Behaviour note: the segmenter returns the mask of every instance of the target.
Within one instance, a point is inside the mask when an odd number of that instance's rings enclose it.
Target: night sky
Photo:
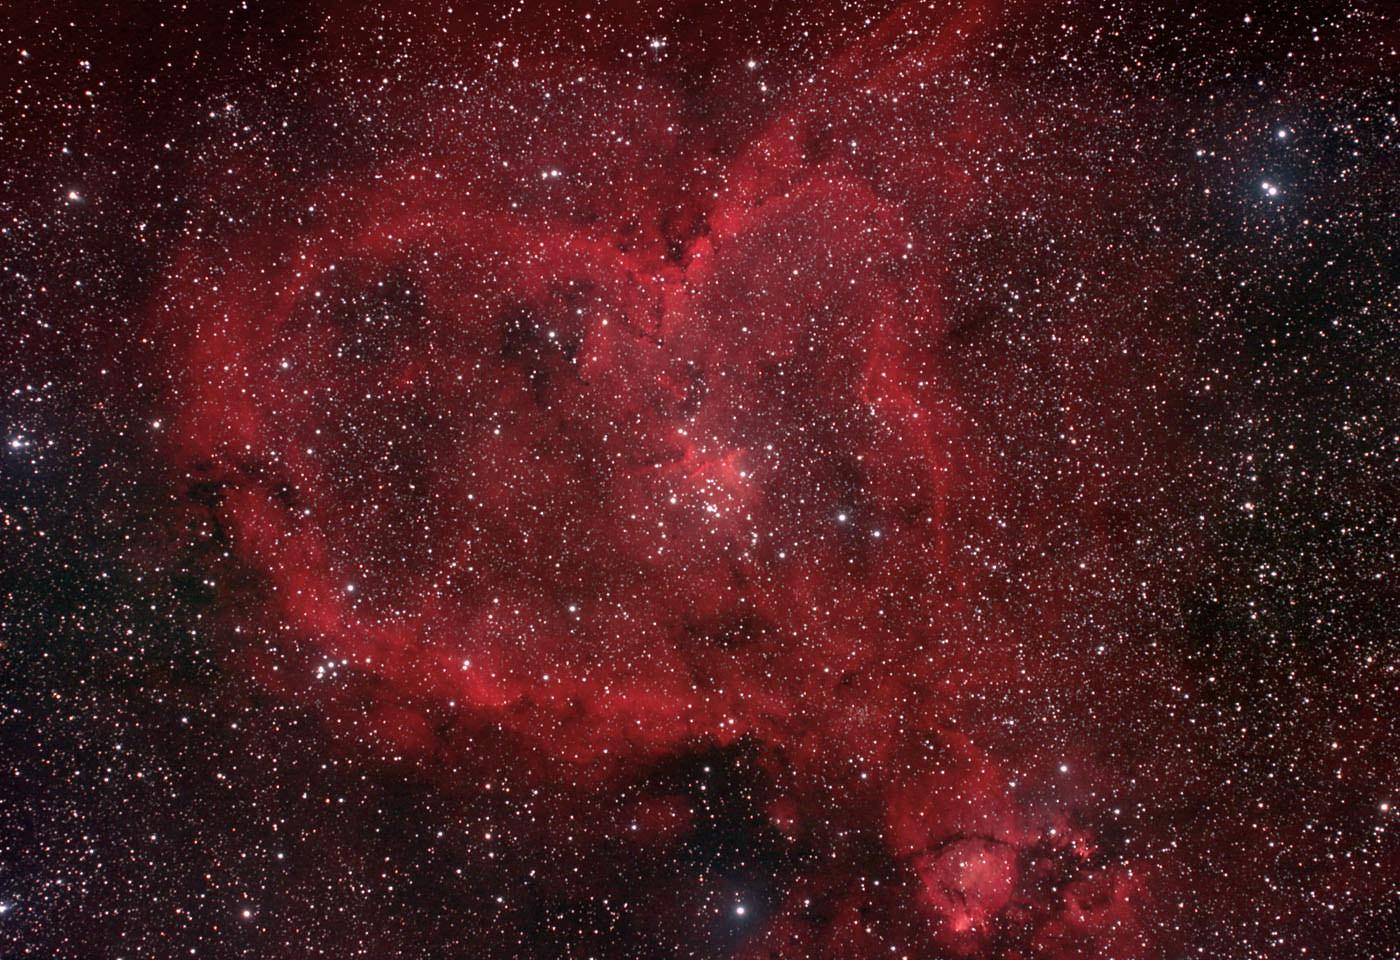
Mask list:
[[[1400,950],[1400,15],[1378,3],[647,2],[11,2],[0,26],[0,958],[611,958],[1135,960],[1394,960]]]

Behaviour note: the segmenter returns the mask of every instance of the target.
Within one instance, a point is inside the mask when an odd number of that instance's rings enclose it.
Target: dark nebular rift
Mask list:
[[[560,369],[560,361],[568,359],[563,346],[550,340],[544,330],[540,315],[533,308],[522,306],[507,310],[501,317],[501,356],[507,360],[520,363],[526,371],[527,379],[532,388],[535,402],[542,406],[547,406],[551,381]]]

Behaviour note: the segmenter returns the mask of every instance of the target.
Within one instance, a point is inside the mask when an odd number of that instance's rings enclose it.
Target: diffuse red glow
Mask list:
[[[1135,561],[1110,540],[1085,483],[1133,485],[1123,465],[1066,447],[1061,426],[1039,423],[1017,443],[1063,461],[1058,488],[1025,490],[978,412],[1013,368],[972,369],[951,297],[966,284],[963,239],[989,211],[1028,197],[1027,112],[946,80],[985,18],[976,11],[906,44],[914,11],[900,12],[823,68],[737,143],[718,144],[665,87],[590,81],[615,102],[606,138],[557,122],[520,134],[462,130],[454,153],[394,160],[358,178],[287,190],[304,214],[295,225],[253,215],[252,226],[184,251],[161,299],[161,335],[184,354],[175,431],[183,464],[220,487],[218,513],[238,553],[275,588],[274,623],[366,683],[364,724],[400,752],[452,751],[435,718],[447,703],[526,742],[601,791],[611,776],[701,744],[756,743],[792,782],[770,814],[785,835],[820,833],[832,815],[879,835],[905,882],[876,891],[825,866],[798,884],[747,947],[755,958],[799,944],[828,956],[890,955],[870,916],[888,918],[907,937],[959,955],[1139,957],[1158,949],[1141,913],[1155,872],[1131,853],[1104,850],[1090,825],[1125,779],[1087,742],[1037,731],[1039,702],[1065,678],[1051,651],[1082,650],[1064,588],[1083,573],[1055,548],[1057,520],[1075,524],[1117,564]],[[1046,370],[1090,350],[1094,309],[1113,322],[1115,295],[1140,281],[1092,275],[1102,254],[1088,254],[1086,305],[1068,307],[1073,334],[1040,342]],[[665,844],[691,827],[683,799],[660,797],[636,809],[639,845]],[[1117,379],[1118,396],[1082,421],[1127,422],[1155,385]],[[1102,723],[1131,710],[1137,692],[1105,681]],[[1091,190],[1054,201],[1065,216],[1099,216]],[[1005,253],[977,266],[987,276],[1011,276],[1022,266]],[[1015,593],[1009,582],[1036,582],[1019,609],[985,602]],[[1022,728],[1011,732],[985,719],[993,701]],[[804,904],[816,887],[830,911],[815,921]],[[503,97],[529,111],[522,84]]]

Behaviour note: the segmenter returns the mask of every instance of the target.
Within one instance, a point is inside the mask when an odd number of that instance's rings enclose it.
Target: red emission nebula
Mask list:
[[[696,797],[657,773],[695,756],[747,764],[753,833],[772,846],[773,873],[744,888],[630,890],[638,909],[692,914],[737,957],[1160,957],[1186,941],[1204,902],[1243,911],[1268,877],[1202,868],[1203,845],[1247,862],[1261,841],[1241,825],[1198,822],[1229,775],[1184,712],[1210,681],[1179,644],[1180,598],[1198,582],[1199,516],[1217,496],[1192,415],[1204,363],[1193,350],[1222,282],[1193,238],[1184,168],[1143,155],[1142,130],[1182,124],[1171,101],[1132,99],[1111,73],[1090,105],[1047,36],[1059,14],[918,4],[842,23],[774,65],[736,41],[688,64],[686,36],[639,37],[633,54],[529,57],[502,43],[471,54],[480,87],[437,82],[397,97],[392,134],[372,153],[315,177],[294,164],[221,163],[207,188],[232,214],[186,235],[155,295],[146,334],[170,360],[163,441],[228,545],[217,613],[235,666],[268,695],[307,704],[351,748],[471,797],[497,774],[556,798],[545,844],[562,853],[537,879],[563,897],[610,882],[565,875],[599,853],[660,864],[701,831]]]

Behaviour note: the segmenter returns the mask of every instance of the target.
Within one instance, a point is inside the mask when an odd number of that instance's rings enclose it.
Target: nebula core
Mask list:
[[[1397,902],[1394,580],[1399,525],[1395,419],[1396,20],[1361,4],[1316,10],[978,3],[759,5],[666,4],[452,9],[388,4],[43,13],[10,29],[14,125],[25,133],[7,284],[7,539],[6,786],[0,926],[6,956],[986,958],[1393,957]]]

